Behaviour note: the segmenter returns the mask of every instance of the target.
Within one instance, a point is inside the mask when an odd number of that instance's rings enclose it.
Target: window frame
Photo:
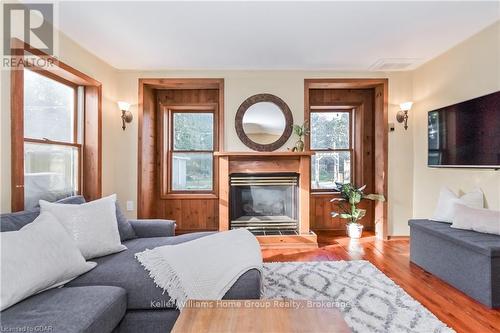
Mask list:
[[[161,105],[160,138],[161,142],[160,175],[160,199],[211,199],[218,198],[218,160],[213,153],[219,150],[219,126],[218,103],[201,103],[199,104],[177,104]],[[208,190],[175,190],[172,188],[173,162],[173,155],[175,152],[180,153],[212,153],[212,189]],[[173,118],[176,113],[213,113],[213,144],[211,150],[174,150],[174,129]]]
[[[23,131],[23,144],[30,143],[52,146],[67,146],[76,148],[78,152],[78,162],[77,187],[74,195],[82,195],[82,165],[83,161],[82,156],[82,144],[78,142],[79,135],[78,130],[79,113],[78,106],[79,102],[78,91],[79,86],[56,75],[42,69],[31,66],[25,66],[24,71],[29,70],[61,84],[65,85],[73,89],[73,137],[71,142],[52,140],[46,138],[42,139],[38,139],[27,137]],[[22,96],[26,93],[25,89]],[[84,125],[83,123],[82,128],[83,130]],[[23,111],[24,113],[24,106]]]
[[[102,84],[98,81],[52,56],[45,53],[16,38],[11,38],[11,52],[15,65],[10,68],[10,112],[11,120],[10,124],[11,132],[10,138],[11,152],[11,175],[10,179],[11,197],[11,211],[15,212],[25,210],[24,193],[24,146],[25,142],[24,131],[24,71],[26,67],[32,71],[34,67],[37,73],[43,71],[46,76],[68,85],[77,87],[76,92],[75,106],[81,114],[80,119],[75,118],[77,127],[81,121],[81,126],[74,129],[74,142],[69,145],[79,145],[79,176],[78,192],[89,201],[99,199],[102,195]],[[67,145],[69,143],[47,140],[32,139],[27,138],[26,142]],[[25,61],[28,56],[49,65],[43,68],[37,66],[38,61]]]
[[[335,149],[313,149],[311,146],[311,139],[308,140],[308,148],[311,152],[318,153],[347,152],[350,154],[350,183],[355,183],[355,147],[354,149],[355,144],[354,140],[355,136],[355,128],[354,123],[355,111],[355,107],[347,106],[348,107],[336,106],[325,106],[317,107],[311,106],[308,113],[307,118],[310,131],[312,127],[311,117],[313,113],[349,113],[349,148]],[[311,164],[310,181],[311,193],[339,193],[335,188],[313,188],[313,174],[312,170],[313,166],[312,164],[313,158],[311,158]]]

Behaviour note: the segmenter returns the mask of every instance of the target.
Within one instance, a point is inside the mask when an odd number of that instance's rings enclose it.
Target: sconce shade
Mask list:
[[[403,111],[409,111],[412,107],[413,102],[408,101],[408,102],[401,103],[400,105],[400,109]]]
[[[117,103],[120,110],[122,114],[121,113],[122,125],[122,129],[125,130],[126,128],[126,123],[131,123],[133,119],[133,116],[131,112],[129,111],[130,107],[130,103],[122,101],[118,101]]]
[[[129,103],[122,101],[118,101],[118,106],[121,111],[129,111],[130,107],[130,103]]]
[[[396,117],[397,121],[400,123],[404,123],[404,129],[407,130],[408,128],[408,111],[411,109],[413,102],[407,101],[409,102],[404,102],[400,104],[400,108],[401,110],[397,112]]]

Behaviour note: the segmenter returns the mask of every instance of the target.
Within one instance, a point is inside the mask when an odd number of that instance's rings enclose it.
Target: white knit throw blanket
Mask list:
[[[257,269],[262,272],[262,257],[259,244],[255,236],[245,229],[238,229],[229,231],[221,232],[180,244],[163,246],[135,254],[136,258],[149,273],[155,284],[169,294],[172,300],[176,302],[177,307],[182,310],[188,299],[207,300],[220,300],[242,274],[251,269]]]

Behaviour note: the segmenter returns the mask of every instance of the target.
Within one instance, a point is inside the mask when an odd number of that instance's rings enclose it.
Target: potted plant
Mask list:
[[[301,125],[293,125],[293,130],[295,134],[299,137],[299,139],[296,143],[294,149],[294,151],[300,152],[304,151],[304,141],[302,140],[304,136],[309,134],[310,132],[308,126],[308,122],[306,121]]]
[[[363,225],[358,222],[366,215],[366,210],[364,209],[357,208],[357,206],[363,199],[381,201],[385,201],[385,197],[380,194],[364,194],[365,185],[357,189],[354,185],[347,183],[345,184],[337,184],[337,188],[340,193],[340,197],[331,200],[338,208],[340,212],[331,212],[332,217],[338,216],[343,219],[347,220],[346,226],[348,236],[356,239],[361,237],[362,233]]]

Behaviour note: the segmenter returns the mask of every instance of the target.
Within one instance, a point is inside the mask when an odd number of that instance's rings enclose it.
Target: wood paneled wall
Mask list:
[[[310,89],[308,99],[311,108],[316,107],[352,107],[354,111],[353,123],[354,133],[353,137],[354,141],[353,176],[354,183],[358,186],[367,185],[366,192],[370,193],[374,192],[374,154],[375,141],[374,138],[374,114],[375,92],[373,88],[368,89]],[[337,195],[335,193],[311,193],[311,204],[310,217],[312,230],[333,230],[341,233],[345,232],[345,220],[331,217],[331,212],[335,210],[335,206],[329,201]],[[362,222],[366,230],[374,230],[374,204],[370,201],[365,201],[360,204],[360,208],[366,209],[367,213]],[[308,139],[305,146],[309,147]],[[308,118],[308,111],[305,116]]]
[[[215,103],[219,103],[219,94],[218,89],[170,89],[166,90],[157,90],[157,100],[159,104],[167,105],[176,104],[188,104],[186,105],[201,103],[199,104]]]
[[[171,219],[176,221],[177,225],[176,234],[180,233],[200,231],[213,231],[218,230],[219,211],[218,206],[218,199],[168,199],[164,200],[159,200],[158,211],[158,216],[161,218]]]
[[[156,218],[156,201],[155,197],[156,191],[156,174],[157,170],[156,151],[156,90],[149,85],[143,84],[139,82],[139,110],[143,110],[139,114],[138,126],[139,126],[138,146],[139,150],[138,167],[138,218]]]
[[[331,193],[315,193],[311,194],[310,205],[310,212],[311,230],[323,230],[338,231],[339,234],[344,234],[346,229],[345,225],[346,221],[338,217],[331,217],[331,211],[337,211],[334,204],[329,201],[336,196]],[[373,203],[370,201],[363,201],[358,208],[367,209],[367,214],[362,221],[367,231],[368,230],[374,230],[373,209]]]
[[[176,220],[177,226],[177,233],[210,230],[218,230],[218,198],[202,198],[160,199],[160,185],[161,187],[160,174],[161,170],[157,167],[156,178],[156,182],[157,190],[154,199],[156,203],[156,217]],[[170,89],[168,90],[157,90],[157,97],[156,119],[160,119],[161,105],[171,105],[184,104],[188,105],[214,103],[219,103],[219,93],[218,89]],[[161,145],[159,132],[161,129],[160,122],[157,120],[156,157],[158,166],[162,155],[160,149]],[[218,170],[214,170],[214,174],[218,174]],[[213,140],[219,140],[216,136]],[[219,184],[214,184],[215,188]]]
[[[142,112],[139,112],[139,126],[140,130],[139,141],[140,156],[139,161],[139,191],[138,195],[139,205],[138,217],[143,218],[155,218],[176,220],[177,226],[176,233],[181,233],[201,231],[218,230],[219,211],[218,206],[218,197],[212,198],[202,198],[195,195],[179,198],[168,198],[164,199],[160,198],[161,174],[161,135],[160,113],[163,105],[191,105],[213,103],[218,104],[219,117],[223,117],[223,91],[217,87],[223,87],[223,79],[178,79],[166,80],[144,79],[140,84],[139,98],[142,103]],[[215,139],[221,147],[223,143],[222,138],[223,122],[218,122],[219,132]],[[163,89],[164,85],[171,89]],[[214,174],[218,174],[218,170],[214,170]],[[204,86],[210,87],[205,90]]]

